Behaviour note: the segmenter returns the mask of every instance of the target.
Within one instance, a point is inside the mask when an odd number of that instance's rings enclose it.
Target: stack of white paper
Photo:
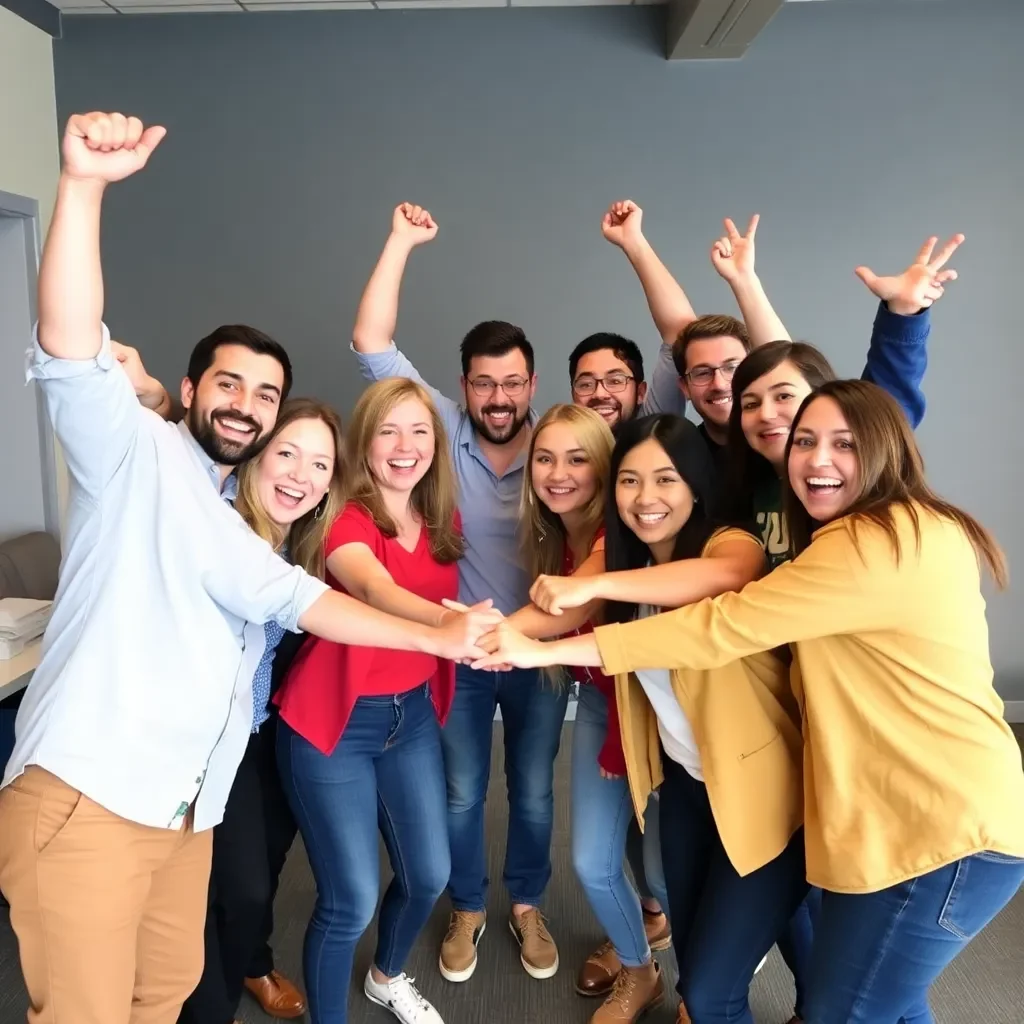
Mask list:
[[[2,598],[0,602],[0,660],[8,660],[18,655],[24,649],[25,645],[38,637],[45,631],[51,612],[52,602],[22,598]]]

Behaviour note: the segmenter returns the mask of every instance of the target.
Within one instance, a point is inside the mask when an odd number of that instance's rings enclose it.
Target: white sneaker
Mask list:
[[[414,980],[402,974],[385,984],[379,984],[373,979],[372,972],[368,971],[364,984],[364,993],[373,1002],[391,1011],[396,1018],[406,1024],[444,1024],[440,1015],[430,1002],[426,1000],[414,985]]]

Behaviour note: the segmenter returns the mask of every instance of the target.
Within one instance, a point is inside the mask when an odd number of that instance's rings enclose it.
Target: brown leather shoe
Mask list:
[[[620,962],[610,942],[605,940],[586,960],[579,973],[575,986],[577,993],[586,997],[604,997],[610,993],[621,966]],[[650,949],[655,952],[664,951],[670,947],[672,939],[667,917],[664,913],[652,913],[644,908],[643,918],[646,935]]]
[[[667,917],[663,912],[653,913],[644,908],[643,913],[644,928],[650,949],[654,952],[666,951],[671,945],[672,941],[671,931]]]
[[[590,1024],[633,1024],[649,1011],[661,1005],[665,997],[664,986],[659,965],[653,960],[641,967],[622,967],[615,981],[612,991],[591,1018]]]
[[[305,999],[294,984],[275,969],[269,974],[260,978],[246,978],[245,987],[253,996],[268,1015],[281,1019],[293,1019],[301,1017],[306,1011]]]

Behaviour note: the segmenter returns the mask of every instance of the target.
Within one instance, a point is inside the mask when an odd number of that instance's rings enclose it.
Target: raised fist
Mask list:
[[[431,241],[437,236],[438,226],[428,211],[419,206],[408,203],[403,203],[396,208],[393,215],[392,231],[394,235],[404,238],[414,245],[420,244]]]
[[[642,224],[643,210],[631,200],[624,200],[613,203],[602,219],[602,233],[606,240],[622,248],[642,240]]]
[[[106,183],[119,181],[141,170],[146,164],[152,152],[166,135],[166,129],[159,126],[144,127],[140,119],[117,113],[94,112],[89,114],[73,115],[68,121],[62,145],[64,173],[72,178]]]

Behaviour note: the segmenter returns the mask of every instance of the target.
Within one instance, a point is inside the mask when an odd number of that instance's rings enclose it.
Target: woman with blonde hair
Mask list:
[[[299,989],[276,970],[269,943],[273,927],[273,901],[281,871],[297,830],[279,779],[275,749],[277,717],[271,701],[275,660],[286,631],[273,620],[265,625],[265,651],[253,678],[253,730],[226,804],[223,822],[215,827],[210,895],[205,930],[205,960],[201,981],[182,1009],[181,1024],[221,1024],[234,1018],[244,988],[248,988],[262,1003],[298,1017],[306,1009]],[[274,428],[259,454],[239,468],[235,507],[250,528],[286,558],[320,579],[324,576],[323,543],[328,528],[341,507],[343,474],[342,425],[335,410],[314,399],[293,399],[283,403]]]
[[[840,1021],[931,1023],[926,993],[937,976],[1015,895],[1024,877],[1024,780],[1019,749],[994,686],[980,570],[985,567],[999,586],[1006,584],[1005,560],[994,539],[972,516],[936,495],[928,486],[912,430],[894,400],[874,384],[833,380],[806,397],[795,417],[786,452],[786,510],[796,557],[738,591],[649,618],[601,627],[590,637],[542,646],[506,630],[492,660],[526,666],[576,662],[626,674],[661,665],[688,672],[709,670],[788,643],[794,647],[794,684],[803,719],[806,870],[809,883],[823,890],[804,1008],[806,1024]],[[734,724],[723,720],[717,730],[726,737]]]
[[[579,674],[579,695],[572,735],[571,829],[573,866],[595,914],[608,937],[584,963],[575,982],[581,996],[608,997],[623,966],[656,971],[650,949],[667,949],[672,940],[662,905],[664,886],[658,841],[656,800],[646,809],[649,826],[642,836],[637,827],[625,771],[613,680],[599,672],[585,670]],[[531,438],[521,504],[524,551],[531,578],[546,576],[583,577],[604,571],[604,520],[614,438],[605,420],[589,408],[566,404],[553,406],[538,422]],[[599,601],[554,617],[531,604],[509,616],[508,623],[530,637],[541,638],[588,631],[601,612]],[[622,866],[627,857],[643,898],[637,894]],[[555,686],[570,681],[563,669],[552,670]]]
[[[383,836],[395,874],[380,907],[377,950],[363,985],[365,995],[407,1024],[440,1024],[442,1018],[402,971],[409,953],[450,875],[446,789],[440,735],[454,692],[454,665],[430,655],[337,644],[312,638],[298,655],[279,693],[278,761],[288,798],[301,830],[317,886],[317,902],[305,937],[304,970],[313,1024],[343,1024],[346,1020],[354,949],[376,911],[379,885],[378,830]],[[376,608],[414,622],[440,627],[463,613],[445,608],[441,601],[457,597],[457,563],[463,552],[455,479],[445,432],[430,394],[414,380],[392,377],[369,386],[355,406],[347,438],[346,502],[328,531],[323,550],[330,585]]]

